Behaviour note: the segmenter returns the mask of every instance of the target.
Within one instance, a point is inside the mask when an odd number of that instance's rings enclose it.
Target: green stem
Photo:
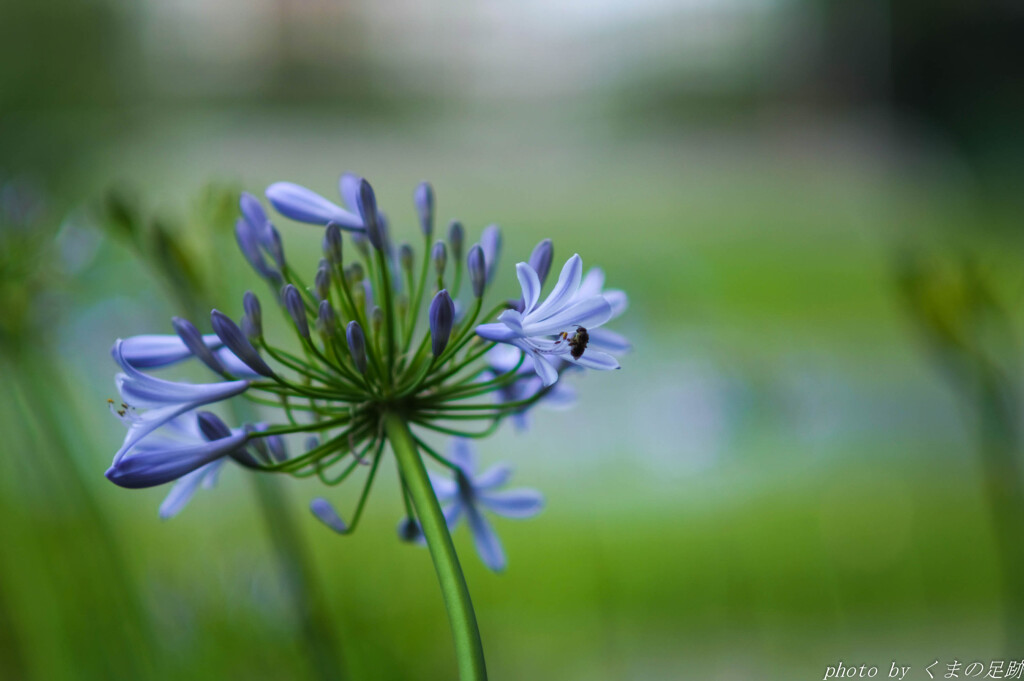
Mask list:
[[[406,421],[399,415],[388,413],[384,420],[385,431],[399,465],[402,477],[408,489],[431,554],[451,624],[461,681],[485,681],[487,676],[481,639],[468,588],[442,512]]]

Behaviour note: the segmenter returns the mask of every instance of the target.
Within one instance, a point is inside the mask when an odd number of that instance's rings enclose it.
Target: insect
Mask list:
[[[570,348],[570,353],[573,359],[579,359],[583,354],[589,342],[589,335],[587,329],[581,326],[577,326],[576,331],[571,338],[567,332],[560,332],[560,339],[558,343],[566,339]]]

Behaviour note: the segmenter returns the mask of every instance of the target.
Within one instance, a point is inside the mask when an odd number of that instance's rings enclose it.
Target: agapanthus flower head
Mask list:
[[[212,310],[205,335],[192,320],[174,319],[175,335],[134,337],[115,343],[113,354],[121,369],[114,409],[130,429],[107,474],[116,484],[138,488],[177,481],[160,512],[170,518],[229,459],[250,470],[318,478],[330,486],[361,477],[364,487],[354,512],[339,513],[325,497],[312,502],[312,513],[336,533],[354,532],[388,441],[397,452],[392,426],[397,418],[408,430],[414,449],[452,477],[433,476],[432,494],[444,504],[449,526],[465,518],[484,563],[498,571],[505,566],[504,551],[483,511],[516,518],[533,515],[543,507],[539,493],[532,490],[500,491],[510,472],[502,465],[478,474],[468,438],[483,438],[508,418],[521,425],[533,405],[565,405],[573,393],[559,377],[571,368],[618,369],[613,355],[629,347],[623,338],[601,328],[626,308],[625,294],[604,290],[603,273],[594,268],[584,280],[580,256],[569,258],[548,296],[541,295],[554,256],[551,240],[544,240],[515,268],[520,287],[506,287],[498,264],[503,242],[497,225],[487,226],[468,244],[466,227],[452,220],[444,241],[434,241],[435,196],[425,182],[413,192],[416,240],[394,248],[390,225],[368,180],[348,173],[339,179],[340,205],[298,185],[281,181],[267,188],[266,197],[281,216],[320,227],[323,257],[306,269],[286,259],[279,232],[255,195],[243,194],[235,233],[244,259],[271,288],[270,302],[287,324],[265,324],[266,311],[252,292],[246,292],[240,310]],[[197,358],[218,376],[212,383],[188,383],[159,378],[143,371],[170,369]],[[261,422],[229,424],[203,409],[228,400],[248,400]],[[426,443],[432,433],[455,437],[448,453],[437,453]],[[413,471],[402,469],[402,500],[415,499]],[[294,435],[307,443],[299,455],[286,456],[284,439]],[[419,520],[411,509],[400,534],[408,539],[417,533]]]

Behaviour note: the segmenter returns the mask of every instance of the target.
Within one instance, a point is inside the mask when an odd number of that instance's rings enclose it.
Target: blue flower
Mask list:
[[[516,268],[524,303],[523,312],[509,308],[500,314],[497,323],[478,325],[476,333],[485,339],[514,345],[527,353],[533,361],[535,370],[545,386],[552,386],[558,379],[557,359],[589,368],[601,370],[619,369],[616,359],[604,351],[586,349],[574,355],[571,341],[579,329],[595,329],[611,319],[614,313],[612,305],[604,296],[581,291],[582,263],[580,256],[575,254],[564,265],[558,281],[546,299],[540,303],[541,284],[537,273],[528,263],[518,263]]]
[[[121,456],[115,456],[114,462],[106,472],[106,477],[117,485],[128,488],[142,488],[156,486],[181,478],[184,483],[181,490],[173,490],[161,510],[162,517],[169,517],[182,508],[203,478],[212,472],[208,466],[245,446],[250,434],[244,429],[232,431],[211,413],[205,412],[198,415],[191,413],[161,423],[165,428],[160,432],[151,430],[141,437]],[[183,480],[191,474],[197,474],[205,468],[205,473]],[[195,431],[188,423],[189,419],[196,425]],[[202,437],[198,437],[196,430],[201,431]]]
[[[467,439],[457,438],[452,440],[449,452],[451,460],[460,469],[455,472],[454,480],[431,474],[431,481],[439,502],[446,505],[443,510],[449,530],[454,529],[462,518],[466,518],[478,553],[486,566],[494,571],[503,571],[507,562],[503,548],[489,521],[484,516],[481,510],[486,509],[500,516],[511,518],[529,518],[539,513],[544,506],[543,498],[537,490],[525,488],[502,491],[496,490],[506,483],[511,475],[511,469],[507,465],[497,464],[481,474],[476,475],[476,456],[471,444]]]
[[[181,383],[155,378],[140,371],[127,360],[123,351],[125,341],[118,339],[112,350],[112,355],[124,373],[116,374],[115,381],[122,401],[117,413],[128,427],[128,432],[122,445],[115,455],[113,465],[117,466],[123,457],[146,436],[175,418],[198,407],[230,398],[243,392],[249,387],[249,381],[243,380],[204,384]],[[137,408],[147,409],[144,413],[136,412]]]

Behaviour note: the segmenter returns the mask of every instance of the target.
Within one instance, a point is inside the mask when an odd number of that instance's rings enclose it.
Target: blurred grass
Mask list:
[[[539,486],[549,499],[549,511],[530,523],[499,523],[510,559],[509,573],[494,577],[479,565],[464,530],[457,535],[495,678],[816,679],[834,661],[915,664],[965,654],[981,660],[1002,656],[993,541],[970,448],[951,395],[922,358],[893,297],[892,252],[906,241],[970,239],[1000,278],[1015,281],[1020,238],[1005,228],[1012,213],[998,203],[977,204],[949,178],[906,175],[884,148],[822,143],[820,134],[779,140],[769,130],[731,136],[720,130],[607,140],[585,120],[567,136],[506,120],[462,121],[399,129],[326,116],[219,110],[146,117],[146,124],[111,134],[65,173],[61,193],[83,202],[118,180],[128,180],[161,210],[179,215],[204,181],[223,178],[253,191],[278,178],[300,182],[331,196],[338,172],[352,168],[372,179],[401,236],[412,234],[411,190],[417,180],[430,177],[438,194],[440,219],[463,218],[473,238],[491,220],[505,228],[504,278],[544,235],[554,238],[557,260],[579,250],[587,266],[601,263],[610,285],[628,290],[632,306],[621,327],[638,346],[619,374],[586,377],[576,412],[538,415],[534,432],[517,439],[504,434],[487,446],[486,458],[517,460],[517,483]],[[200,493],[181,517],[162,524],[155,515],[163,490],[128,492],[111,487],[101,475],[122,433],[105,409],[113,370],[105,355],[114,336],[169,331],[168,305],[145,270],[109,242],[67,294],[74,311],[55,329],[61,370],[77,389],[31,408],[73,415],[82,423],[73,458],[113,527],[157,638],[155,678],[297,678],[309,672],[242,474],[227,470],[217,491]],[[450,637],[427,553],[395,541],[400,506],[393,479],[376,489],[358,535],[340,540],[312,522],[303,522],[354,679],[449,678],[453,664]],[[105,678],[79,666],[57,624],[80,616],[81,601],[55,599],[45,564],[89,583],[88,561],[61,549],[62,529],[49,526],[45,492],[29,491],[9,476],[0,499],[9,539],[0,568],[0,613],[13,642],[0,638],[0,678]],[[722,404],[709,403],[722,431],[694,463],[689,431],[707,426],[684,412],[674,390],[690,377],[679,363],[696,362],[724,381]],[[228,224],[206,256],[226,273],[237,313],[243,290],[256,284],[233,249]],[[320,237],[309,226],[281,225],[289,258],[311,273]],[[31,457],[35,443],[5,398],[0,415],[9,457]],[[118,650],[99,626],[93,638],[77,630],[77,645]],[[299,511],[319,488],[295,482],[289,495]],[[823,436],[809,432],[819,419],[826,421]],[[697,391],[698,405],[716,397]]]

